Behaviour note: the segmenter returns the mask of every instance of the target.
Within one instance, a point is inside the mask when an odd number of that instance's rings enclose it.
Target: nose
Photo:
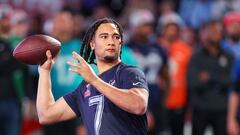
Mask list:
[[[113,37],[110,37],[108,41],[108,45],[113,46],[114,45],[114,41]]]

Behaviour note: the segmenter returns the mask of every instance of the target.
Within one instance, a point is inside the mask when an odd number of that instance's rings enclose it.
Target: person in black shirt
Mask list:
[[[215,135],[226,135],[226,120],[227,112],[228,94],[228,90],[230,87],[232,82],[231,79],[231,72],[234,59],[232,55],[221,48],[220,43],[222,39],[222,26],[221,22],[217,21],[211,21],[206,23],[202,29],[203,39],[203,47],[193,55],[190,61],[188,72],[188,82],[190,97],[190,103],[192,110],[192,127],[193,125],[192,134],[195,135],[202,135],[208,125],[212,126]]]
[[[0,129],[0,134],[3,135],[17,135],[20,133],[21,121],[21,100],[18,93],[17,92],[14,84],[13,75],[19,68],[19,64],[14,58],[12,55],[11,47],[9,43],[4,39],[0,37],[0,120],[1,124]]]

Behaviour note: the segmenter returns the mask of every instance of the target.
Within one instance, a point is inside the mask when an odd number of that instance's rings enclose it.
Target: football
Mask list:
[[[47,35],[42,35],[38,34],[40,35],[34,35],[27,37],[19,43],[16,47],[13,52],[13,55],[17,60],[26,64],[35,65],[40,65],[44,63],[47,59],[46,52],[48,50],[50,50],[53,58],[57,56],[61,49],[61,43],[57,40],[54,38]]]

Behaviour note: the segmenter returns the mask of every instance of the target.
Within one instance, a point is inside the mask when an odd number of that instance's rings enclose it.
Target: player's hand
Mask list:
[[[43,70],[48,71],[50,71],[52,67],[53,63],[54,65],[54,60],[53,60],[51,52],[48,50],[46,52],[47,60],[41,65],[39,65],[39,72]]]
[[[81,63],[76,63],[68,61],[67,63],[71,66],[73,67],[69,68],[69,71],[76,73],[82,76],[85,81],[90,84],[98,79],[97,75],[95,73],[92,68],[80,55],[75,52],[72,53],[73,58],[74,58],[80,62]]]

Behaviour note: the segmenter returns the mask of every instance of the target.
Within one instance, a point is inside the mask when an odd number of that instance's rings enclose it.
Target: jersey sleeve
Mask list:
[[[139,69],[135,67],[127,67],[122,70],[120,74],[121,88],[125,89],[136,88],[143,88],[147,90],[148,92],[148,87],[146,79],[144,73]]]
[[[80,87],[79,87],[72,92],[68,94],[63,97],[66,102],[75,113],[79,118],[80,115],[80,111],[78,106],[80,105],[80,100],[78,99],[80,92]]]

